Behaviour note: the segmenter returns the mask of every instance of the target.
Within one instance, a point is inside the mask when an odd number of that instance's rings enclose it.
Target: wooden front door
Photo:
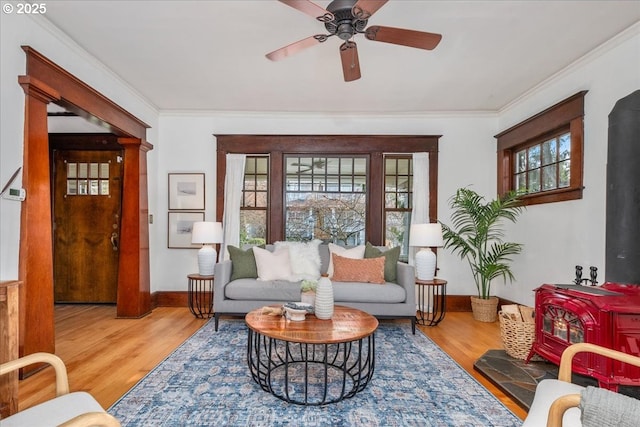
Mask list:
[[[54,188],[53,217],[54,251],[54,302],[111,303],[115,303],[117,299],[119,246],[120,235],[122,156],[121,151],[99,151],[53,150],[54,170],[53,176]]]

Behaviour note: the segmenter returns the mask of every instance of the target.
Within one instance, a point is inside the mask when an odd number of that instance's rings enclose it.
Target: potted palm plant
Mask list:
[[[523,208],[519,202],[517,193],[511,192],[501,198],[485,202],[484,198],[469,188],[460,188],[450,200],[449,204],[453,212],[451,216],[451,227],[442,224],[445,248],[449,248],[463,260],[467,260],[472,272],[478,292],[477,297],[472,296],[471,300],[474,319],[491,323],[496,321],[498,298],[491,294],[491,280],[501,277],[505,280],[514,281],[514,276],[510,268],[511,257],[521,252],[522,244],[503,241],[504,233],[502,226],[504,220],[515,222]]]

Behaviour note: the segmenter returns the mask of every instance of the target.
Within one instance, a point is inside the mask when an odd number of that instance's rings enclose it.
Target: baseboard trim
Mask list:
[[[185,291],[158,291],[151,294],[152,307],[188,307],[188,293]],[[471,312],[471,303],[469,295],[446,295],[446,310],[450,312]],[[504,299],[500,299],[499,305],[508,304],[514,304],[516,303]]]
[[[151,298],[152,307],[188,307],[188,293],[185,291],[159,291],[152,293]]]

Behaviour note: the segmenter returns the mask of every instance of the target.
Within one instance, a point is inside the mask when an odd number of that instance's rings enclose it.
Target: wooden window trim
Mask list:
[[[547,134],[555,132],[563,128],[568,128],[571,134],[571,175],[569,187],[522,196],[523,204],[528,205],[547,203],[570,200],[581,199],[583,192],[583,150],[584,128],[583,124],[584,112],[584,97],[588,91],[581,91],[514,126],[496,135],[497,143],[497,191],[500,196],[514,190],[513,175],[513,157],[515,152]]]
[[[226,171],[226,153],[245,154],[270,154],[270,163],[269,210],[267,228],[267,243],[284,239],[284,229],[283,186],[276,184],[283,182],[284,166],[284,154],[368,154],[370,171],[381,171],[370,174],[367,195],[369,202],[369,210],[367,214],[366,235],[371,244],[378,245],[383,243],[384,185],[384,153],[404,153],[429,152],[429,176],[430,218],[437,218],[438,143],[440,136],[420,135],[215,135],[217,142],[217,176],[216,217],[218,221],[222,220],[224,209],[224,186]]]

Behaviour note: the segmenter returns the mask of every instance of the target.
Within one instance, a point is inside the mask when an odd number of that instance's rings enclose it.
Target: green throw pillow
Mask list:
[[[232,263],[232,271],[230,280],[232,281],[237,279],[246,278],[256,278],[258,277],[255,257],[252,248],[245,250],[230,245],[227,247]],[[264,244],[257,247],[264,248]]]
[[[400,246],[383,251],[379,249],[367,242],[365,248],[364,258],[370,258],[385,257],[384,275],[387,282],[396,283],[397,277],[397,265],[400,255],[401,248]]]

